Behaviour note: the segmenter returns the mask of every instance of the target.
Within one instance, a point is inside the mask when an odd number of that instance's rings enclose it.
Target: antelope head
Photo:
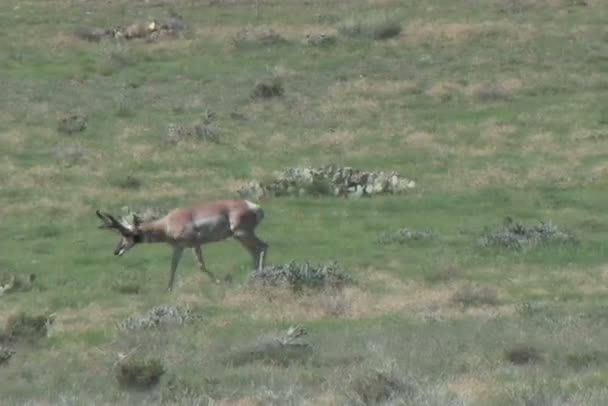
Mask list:
[[[114,255],[121,256],[134,246],[142,241],[142,235],[139,229],[140,220],[137,216],[133,216],[133,224],[126,224],[117,220],[111,215],[107,213],[103,213],[96,209],[96,215],[102,220],[103,224],[99,226],[99,228],[106,229],[110,229],[118,232],[121,237],[114,251]]]

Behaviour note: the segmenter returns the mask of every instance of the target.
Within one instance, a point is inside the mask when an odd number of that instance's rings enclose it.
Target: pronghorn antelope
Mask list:
[[[135,216],[132,224],[127,224],[119,221],[109,214],[96,211],[97,216],[104,222],[99,228],[106,228],[114,230],[120,233],[121,237],[114,251],[114,255],[121,256],[136,244],[144,242],[148,243],[159,242],[167,243],[173,247],[173,253],[171,263],[168,290],[172,290],[177,267],[184,249],[188,247],[192,248],[201,270],[209,275],[216,282],[220,282],[215,277],[206,267],[202,254],[201,245],[234,237],[249,251],[253,258],[255,268],[262,269],[264,265],[265,255],[269,246],[255,235],[255,228],[263,219],[264,213],[260,206],[246,200],[224,200],[211,203],[201,204],[187,208],[176,208],[160,219],[147,222],[143,222]]]

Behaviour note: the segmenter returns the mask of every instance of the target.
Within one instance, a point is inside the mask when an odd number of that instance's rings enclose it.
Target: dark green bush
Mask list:
[[[133,360],[129,359],[119,364],[116,373],[116,377],[120,387],[134,389],[148,389],[158,384],[162,375],[165,373],[164,367],[160,360],[156,359],[144,360]]]

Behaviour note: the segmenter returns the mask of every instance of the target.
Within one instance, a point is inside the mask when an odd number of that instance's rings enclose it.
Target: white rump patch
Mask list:
[[[246,205],[247,203],[248,208],[255,211],[256,210],[260,208],[260,206],[248,200],[245,200]]]

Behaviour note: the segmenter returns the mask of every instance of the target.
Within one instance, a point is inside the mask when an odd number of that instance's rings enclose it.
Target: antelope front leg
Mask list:
[[[171,263],[170,275],[169,282],[167,290],[170,291],[173,289],[174,282],[176,270],[180,260],[183,252],[183,248],[179,247],[174,247],[173,249],[173,253]]]
[[[249,251],[252,257],[255,269],[261,271],[264,267],[266,255],[269,246],[264,242],[252,234],[247,234],[241,233],[240,235],[236,235],[237,240]]]
[[[214,274],[207,269],[203,258],[202,251],[200,246],[195,246],[194,248],[193,246],[193,251],[198,261],[201,271],[209,275],[210,278],[216,283],[220,283],[219,279],[216,278]]]

